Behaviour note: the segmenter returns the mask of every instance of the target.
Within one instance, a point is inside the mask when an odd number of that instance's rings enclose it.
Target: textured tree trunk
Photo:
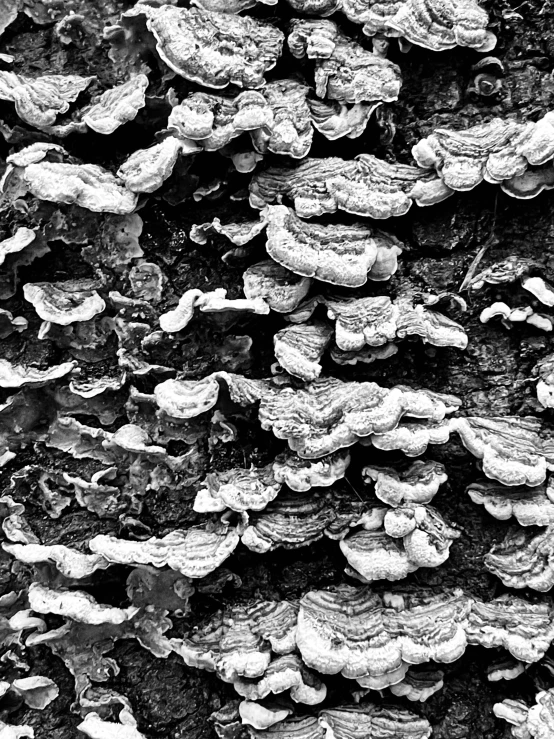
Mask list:
[[[401,66],[404,83],[398,103],[384,105],[361,138],[330,143],[317,133],[311,155],[352,157],[366,151],[388,160],[411,163],[410,147],[437,127],[462,129],[500,116],[535,121],[553,107],[554,13],[549,5],[534,0],[515,6],[504,0],[485,3],[498,44],[493,53],[505,66],[496,93],[488,97],[475,90],[477,52],[461,48],[436,54],[414,46],[406,55],[391,43],[390,57]],[[554,280],[553,195],[549,191],[527,201],[510,199],[496,186],[487,183],[428,208],[413,207],[407,215],[382,224],[406,244],[397,272],[388,283],[369,283],[356,294],[396,294],[406,287],[458,294],[467,275],[514,254],[540,262],[544,278]],[[416,341],[401,343],[399,353],[386,361],[338,368],[324,359],[324,371],[347,380],[374,380],[385,387],[402,384],[455,394],[462,399],[461,415],[528,415],[548,419],[548,414],[537,401],[532,369],[551,349],[551,335],[517,323],[510,330],[498,322],[480,323],[480,312],[495,300],[513,297],[516,288],[490,286],[477,293],[462,292],[468,310],[453,305],[447,313],[464,326],[469,336],[468,350],[438,349]],[[110,653],[120,670],[104,684],[129,698],[141,731],[150,739],[204,739],[213,735],[212,713],[236,698],[234,690],[211,674],[186,667],[178,657],[155,658],[134,640],[121,640]],[[146,259],[158,265],[168,278],[167,292],[178,297],[188,288],[227,288],[229,297],[240,297],[244,268],[265,256],[262,236],[245,256],[221,261],[230,244],[218,235],[201,247],[188,238],[191,226],[218,217],[224,222],[252,214],[246,203],[225,196],[196,202],[191,198],[174,205],[161,198],[149,198],[139,213],[145,224],[140,241]],[[431,447],[426,457],[445,463],[449,478],[432,504],[462,532],[444,566],[412,573],[406,582],[431,588],[458,587],[485,600],[503,591],[499,581],[484,568],[483,557],[505,534],[509,523],[496,521],[465,493],[467,485],[481,476],[473,457],[454,436],[446,445]],[[309,590],[344,582],[344,559],[335,542],[323,539],[308,547],[257,555],[241,547],[224,565],[236,576],[194,595],[191,612],[184,618],[172,617],[174,635],[222,605],[244,602],[250,598],[295,599]],[[501,739],[507,729],[492,713],[492,704],[511,696],[533,701],[537,686],[525,675],[514,681],[488,682],[485,669],[492,659],[490,650],[470,646],[463,657],[445,668],[445,688],[414,709],[430,721],[436,739]],[[224,368],[258,378],[269,377],[274,358],[272,336],[286,324],[278,314],[218,320],[197,314],[178,353],[161,348],[154,361],[175,366],[189,379],[197,379]],[[207,436],[200,440],[200,457],[182,485],[149,492],[135,518],[156,537],[201,521],[191,508],[194,495],[205,472],[268,463],[283,447],[270,433],[260,431],[255,409],[247,409],[233,420],[239,432],[235,441],[208,445]],[[69,44],[62,44],[51,23],[39,26],[23,15],[3,35],[0,51],[14,55],[18,73],[96,74],[104,88],[116,82],[116,71],[100,41],[102,25],[131,4],[96,2],[74,4],[90,21],[90,33]],[[168,113],[162,97],[168,86],[157,70],[148,105],[131,125],[106,140],[95,134],[70,137],[65,144],[73,156],[114,168],[137,148],[150,145]],[[86,509],[69,505],[56,519],[46,514],[38,488],[21,480],[10,492],[26,504],[26,519],[44,544],[61,543],[81,549],[94,534],[121,532],[119,519],[100,519]],[[73,677],[46,646],[26,651],[33,674],[50,676],[60,687],[60,697],[40,713],[22,706],[9,715],[9,723],[33,725],[36,739],[70,739],[81,719],[69,709],[74,699]],[[83,242],[51,240],[51,253],[22,270],[23,282],[61,280],[90,275],[91,267],[82,257]],[[3,357],[58,363],[64,353],[36,337],[40,322],[18,292],[5,307],[29,319],[32,330],[4,339]],[[73,468],[64,455],[39,441],[30,441],[1,472],[3,491],[9,493],[11,476],[26,465],[93,472],[97,467],[84,458]],[[395,464],[403,455],[356,445],[350,470],[342,485],[364,496],[360,470],[363,464]],[[125,602],[125,572],[114,566],[90,590],[101,602],[119,605]],[[32,135],[22,134],[12,106],[2,102],[0,116],[5,142],[3,154],[32,142]],[[25,588],[31,577],[30,568],[0,558],[0,585],[4,592]],[[291,14],[289,9],[262,6],[251,13],[285,26]],[[1,225],[6,237],[23,215],[3,212]],[[253,349],[244,353],[227,336],[251,336]],[[344,701],[344,683],[334,678],[328,681],[331,696]],[[112,289],[126,293],[129,274],[119,273]],[[363,39],[359,28],[344,21],[343,26],[353,38]],[[176,192],[185,186],[186,172],[170,180]],[[150,380],[138,378],[134,384],[143,392],[151,391]],[[187,445],[172,441],[174,455],[183,452]],[[246,187],[250,176],[237,176],[236,186]],[[188,86],[179,79],[174,83],[182,94]],[[52,629],[61,623],[55,616],[47,618]],[[216,168],[216,153],[205,157]],[[42,225],[53,215],[45,209]],[[84,222],[74,228],[88,231]]]

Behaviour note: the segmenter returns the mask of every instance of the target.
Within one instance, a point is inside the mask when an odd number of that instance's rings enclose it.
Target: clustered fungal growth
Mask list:
[[[419,166],[434,168],[447,186],[454,190],[464,191],[474,188],[483,180],[500,185],[506,193],[515,197],[529,198],[526,174],[530,166],[543,165],[554,158],[554,117],[552,113],[548,113],[537,122],[522,123],[495,118],[489,122],[461,131],[438,129],[413,147],[412,153]]]
[[[449,197],[453,191],[432,171],[404,164],[391,164],[372,155],[363,153],[348,161],[335,157],[322,159],[308,158],[295,168],[270,167],[255,174],[250,183],[250,204],[255,208],[262,208],[285,197],[292,202],[297,215],[303,218],[310,218],[339,210],[358,216],[385,219],[406,214],[414,203],[424,206],[435,204]]]
[[[400,68],[388,60],[368,51],[342,34],[336,24],[327,20],[299,20],[293,22],[292,31],[287,39],[289,48],[293,56],[300,59],[306,57],[316,60],[315,83],[315,94],[321,98],[326,97],[339,103],[354,104],[365,102],[392,102],[398,98],[401,84]]]
[[[406,0],[396,3],[380,4],[371,0],[339,0],[334,9],[342,10],[350,21],[363,24],[363,32],[370,37],[382,34],[388,37],[401,37],[408,42],[436,51],[452,48],[457,45],[473,48],[483,52],[491,51],[496,44],[496,37],[487,28],[488,19],[486,13],[474,2],[456,2],[449,4],[435,0]]]
[[[152,42],[161,60],[179,76],[210,88],[221,89],[232,83],[240,87],[256,89],[264,85],[264,74],[274,67],[281,53],[284,39],[283,34],[271,24],[259,22],[248,16],[242,16],[197,8],[186,9],[168,5],[155,6],[140,4],[122,14],[119,25],[109,29],[108,38],[113,39],[123,36],[125,43],[146,31],[152,35]],[[216,42],[218,38],[225,39],[225,45],[219,48]],[[139,27],[142,22],[145,31]]]
[[[179,711],[200,721],[192,733],[208,737],[210,723],[220,739],[428,739],[445,702],[435,694],[456,689],[459,662],[480,648],[489,681],[499,686],[493,715],[509,723],[515,739],[547,739],[554,733],[554,698],[540,671],[554,673],[549,653],[554,637],[554,444],[548,409],[554,407],[554,356],[548,343],[530,342],[524,357],[535,396],[482,411],[487,374],[499,375],[497,399],[517,381],[479,365],[479,337],[494,331],[493,320],[544,334],[554,331],[554,288],[547,258],[518,255],[515,245],[479,264],[495,240],[496,208],[489,239],[454,279],[427,256],[423,220],[462,200],[484,181],[523,201],[554,188],[554,114],[501,98],[509,64],[487,54],[497,43],[487,13],[473,0],[207,0],[97,4],[61,10],[56,3],[0,2],[0,69],[1,133],[7,144],[0,182],[0,336],[5,350],[0,358],[0,661],[7,671],[0,683],[0,739],[47,736],[62,698],[78,718],[75,729],[91,739],[152,739],[158,735],[189,736],[173,715],[160,727],[140,702],[163,672],[179,690]],[[393,37],[403,53],[416,44],[425,60],[454,47],[467,48],[467,92],[476,101],[460,126],[447,103],[420,128],[413,121],[414,63],[388,46]],[[20,13],[25,24],[46,27],[57,52],[52,74],[18,47]],[[469,511],[491,528],[490,545],[475,555],[473,530],[457,514]],[[502,685],[524,674],[536,684],[536,704],[512,698]],[[456,242],[459,228],[454,217],[436,238]],[[77,51],[85,53],[75,73],[59,73]],[[463,735],[447,719],[438,734]],[[478,557],[486,572],[467,582]],[[469,365],[480,370],[468,381],[457,382]],[[394,139],[398,122],[407,122],[407,134]],[[471,301],[455,293],[458,276]],[[67,701],[68,673],[75,690]]]
[[[394,236],[370,229],[367,225],[361,223],[353,226],[327,226],[303,220],[297,216],[294,210],[280,205],[269,205],[262,213],[267,223],[267,253],[274,261],[298,275],[315,278],[319,281],[345,287],[361,287],[367,280],[378,281],[388,280],[398,269],[398,257],[402,252],[402,244]]]
[[[522,700],[507,699],[495,705],[493,710],[496,715],[509,723],[511,727],[511,735],[517,739],[520,737],[534,739],[548,736],[554,726],[554,712],[553,693],[551,689],[537,693],[535,705],[529,707]]]

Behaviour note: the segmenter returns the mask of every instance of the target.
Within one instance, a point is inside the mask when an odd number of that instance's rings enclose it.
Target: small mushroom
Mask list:
[[[505,71],[503,63],[496,57],[489,56],[482,59],[472,66],[472,70],[475,74],[471,84],[468,88],[468,92],[472,92],[479,96],[488,97],[495,95],[502,89],[502,81]]]

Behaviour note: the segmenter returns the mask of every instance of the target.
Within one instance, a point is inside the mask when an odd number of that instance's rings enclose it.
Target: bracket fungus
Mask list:
[[[481,290],[487,284],[495,285],[500,284],[509,283],[527,276],[532,270],[541,268],[540,263],[533,260],[527,259],[515,254],[495,263],[473,276],[469,284],[471,290]]]
[[[305,157],[309,152],[312,144],[313,132],[311,113],[307,100],[308,86],[291,79],[268,82],[262,92],[271,109],[273,121],[266,131],[262,126],[250,133],[256,151],[263,154],[267,151],[297,159]]]
[[[434,694],[442,689],[444,682],[444,674],[442,670],[433,669],[433,667],[424,666],[417,668],[410,668],[401,682],[390,686],[390,690],[393,695],[400,697],[405,697],[410,701],[419,701],[424,702]]]
[[[515,176],[503,182],[501,186],[502,190],[513,197],[524,200],[536,197],[544,191],[554,188],[554,168],[551,163],[538,167],[531,167],[521,175]]]
[[[192,226],[189,237],[196,244],[203,245],[208,242],[208,237],[214,233],[224,236],[237,246],[243,246],[251,241],[266,228],[266,223],[263,211],[261,217],[256,220],[222,224],[219,218],[215,218],[210,222],[202,224],[196,224]]]
[[[554,157],[554,114],[548,113],[538,122],[519,123],[515,121],[496,118],[463,131],[454,131],[447,129],[437,129],[429,136],[423,139],[413,147],[412,153],[419,166],[436,169],[446,185],[452,189],[463,191],[472,189],[484,180],[493,184],[501,184],[507,194],[517,197],[517,193],[513,187],[504,187],[503,183],[524,175],[528,167],[543,164]]]
[[[311,285],[311,279],[299,276],[271,260],[265,260],[249,267],[243,274],[244,294],[250,300],[263,299],[272,310],[281,313],[288,313],[296,309],[301,302],[306,297]]]
[[[200,380],[167,380],[157,385],[154,390],[154,398],[160,410],[173,419],[186,419],[193,418],[211,409],[218,402],[221,382],[225,383],[232,401],[240,405],[249,405],[258,401],[267,395],[275,393],[275,389],[265,380],[250,380],[241,376],[222,371],[213,373]]]
[[[380,434],[372,434],[368,437],[360,439],[361,444],[369,446],[373,445],[377,449],[386,451],[399,450],[411,458],[425,453],[429,444],[444,444],[449,440],[451,431],[451,419],[444,419],[443,421],[426,423],[402,421],[394,430]]]
[[[336,346],[332,346],[330,353],[331,360],[339,365],[354,365],[358,363],[372,364],[375,361],[388,359],[398,353],[398,348],[396,344],[391,342],[379,347],[372,347],[364,346],[361,350],[355,351],[343,351]]]
[[[246,469],[236,468],[222,472],[209,473],[207,477],[195,498],[194,509],[199,512],[223,511],[228,509],[240,512],[250,510],[261,510],[278,495],[282,486],[275,478],[272,464],[265,467]]]
[[[19,227],[16,231],[14,235],[4,240],[0,241],[0,265],[3,265],[9,255],[20,252],[36,240],[37,234],[34,230],[24,227]]]
[[[319,363],[325,350],[330,343],[333,332],[331,327],[321,322],[317,322],[289,326],[276,333],[274,337],[274,346],[275,356],[280,366],[290,374],[308,382],[314,380],[320,375],[322,368]]]
[[[148,149],[137,150],[125,161],[117,171],[117,175],[131,192],[138,193],[150,193],[158,189],[171,174],[180,154],[193,154],[201,149],[192,142],[182,141],[174,137],[170,136],[159,143]]]
[[[447,414],[455,410],[459,404],[458,398],[422,390],[415,391],[403,386],[387,389],[371,382],[354,382],[346,383],[329,377],[312,382],[302,389],[285,388],[261,398],[259,416],[263,429],[272,431],[279,438],[288,440],[290,448],[304,458],[318,458],[354,444],[361,437],[383,434],[397,427],[404,416],[441,422]]]
[[[120,711],[126,718],[120,722],[106,721],[96,712],[90,711],[85,716],[82,722],[77,725],[77,729],[91,739],[145,739],[145,735],[137,729],[136,721],[130,715],[128,711]]]
[[[121,15],[120,25],[132,24],[136,17],[144,16],[146,26],[155,38],[157,51],[164,63],[177,74],[188,80],[213,88],[219,89],[231,84],[247,88],[260,88],[265,82],[263,75],[274,67],[281,53],[284,40],[282,32],[268,23],[258,21],[250,17],[205,10],[198,8],[179,8],[172,5],[151,6],[139,3]],[[225,43],[222,48],[216,41],[225,37]]]
[[[372,115],[382,103],[360,103],[349,105],[335,101],[330,101],[314,99],[309,99],[308,104],[310,109],[313,126],[329,140],[334,141],[345,136],[352,139],[360,137],[364,132]]]
[[[259,703],[246,700],[239,703],[239,713],[243,725],[247,726],[251,726],[257,729],[264,730],[275,724],[280,722],[288,716],[292,712],[290,708],[281,706],[274,704],[263,705]]]
[[[362,531],[353,533],[340,541],[340,548],[350,566],[346,568],[346,573],[367,584],[377,580],[384,580],[395,581],[403,579],[410,573],[418,569],[417,563],[411,561],[409,556],[406,552],[402,541],[397,541],[386,534],[384,530],[372,531]]]
[[[272,6],[277,4],[277,0],[193,0],[192,4],[205,10],[236,14],[249,9],[260,3],[264,5]]]
[[[106,569],[109,565],[108,561],[100,555],[94,554],[85,554],[64,545],[44,545],[36,543],[23,544],[19,543],[4,543],[2,548],[18,560],[27,564],[41,564],[52,563],[62,575],[73,580],[87,578],[99,569]]]
[[[288,5],[296,12],[308,15],[312,15],[322,17],[326,17],[331,15],[339,9],[341,5],[341,0],[287,0]]]
[[[132,120],[137,116],[139,110],[145,106],[146,100],[145,95],[149,82],[148,77],[144,74],[136,74],[125,82],[105,91],[93,105],[87,109],[83,116],[83,121],[91,130],[104,135],[108,135],[112,133],[123,124]]]
[[[15,679],[11,685],[11,691],[22,698],[27,706],[35,709],[42,710],[59,696],[59,687],[50,679],[43,676],[30,676],[23,678]]]
[[[137,613],[138,609],[133,607],[123,609],[100,604],[90,595],[83,591],[57,591],[36,583],[30,583],[28,594],[30,608],[38,613],[45,614],[54,614],[68,618],[78,622],[92,625],[109,624],[119,625],[130,619]]]
[[[345,352],[360,351],[366,343],[370,346],[378,346],[413,335],[420,336],[424,342],[437,346],[453,346],[460,349],[467,348],[468,337],[462,326],[441,313],[428,310],[424,304],[418,304],[410,297],[400,297],[393,301],[387,296],[359,298],[338,298],[317,296],[300,305],[288,318],[294,322],[301,322],[310,317],[319,303],[326,305],[328,318],[335,320],[335,340],[339,349]]]
[[[478,644],[487,648],[503,647],[508,650],[513,657],[526,663],[536,662],[542,659],[554,639],[554,608],[551,602],[544,600],[530,601],[511,594],[504,594],[488,602],[477,600],[473,603],[466,631],[469,644]]]
[[[42,370],[32,367],[25,367],[11,364],[8,360],[0,359],[0,387],[7,388],[17,388],[25,386],[35,387],[39,387],[64,377],[70,373],[76,366],[76,362],[68,362],[58,365],[52,365],[48,369]]]
[[[518,486],[523,485],[536,486],[545,481],[547,471],[554,463],[554,448],[550,440],[541,435],[541,423],[538,419],[529,417],[509,417],[479,417],[454,418],[450,420],[450,428],[457,431],[465,447],[476,457],[481,460],[483,472],[490,478],[508,486]]]
[[[510,329],[514,323],[521,323],[526,322],[538,329],[549,332],[553,330],[554,324],[551,318],[542,314],[536,313],[530,305],[511,309],[505,302],[500,301],[493,304],[481,312],[479,320],[483,323],[487,323],[493,318],[500,317],[502,322],[505,327]]]
[[[377,449],[386,451],[399,450],[409,457],[419,456],[425,452],[429,444],[444,444],[449,440],[451,431],[451,419],[444,419],[443,421],[422,423],[402,421],[397,427],[388,432],[373,434],[359,440],[362,445],[373,446]]]
[[[511,735],[516,739],[548,739],[554,730],[554,689],[540,691],[536,696],[536,703],[529,708],[522,700],[512,699],[506,699],[500,703],[496,703],[493,707],[494,714],[508,722],[511,726]]]
[[[39,317],[48,322],[63,326],[67,326],[75,322],[91,320],[95,316],[104,311],[106,303],[87,281],[72,281],[52,283],[46,282],[25,284],[23,290],[25,299],[32,304]]]
[[[554,354],[548,354],[537,362],[533,372],[539,378],[537,383],[536,390],[537,398],[539,402],[543,407],[548,408],[554,407]]]
[[[502,680],[513,680],[525,673],[529,665],[522,662],[512,657],[499,657],[492,662],[487,668],[487,680],[491,682],[498,682]]]
[[[398,99],[401,86],[400,68],[395,64],[366,50],[343,34],[334,22],[327,20],[293,20],[288,40],[288,47],[295,58],[307,57],[316,60],[315,83],[316,94],[321,98],[327,97],[342,103],[356,104],[364,102],[392,102]]]
[[[412,503],[422,504],[429,503],[439,490],[440,485],[444,484],[448,478],[443,464],[435,462],[417,460],[406,469],[402,471],[398,471],[392,468],[367,466],[362,469],[362,475],[365,482],[373,481],[375,495],[383,502],[394,507]]]
[[[346,287],[359,287],[368,280],[388,280],[397,270],[397,257],[401,254],[402,244],[394,237],[361,224],[328,226],[304,221],[298,217],[292,209],[279,205],[269,205],[261,212],[267,223],[267,239],[266,248],[269,256],[284,267],[299,275]]]
[[[457,0],[447,3],[442,0],[401,0],[397,2],[379,3],[374,0],[341,0],[340,8],[351,22],[364,24],[363,31],[368,37],[380,34],[390,37],[402,37],[408,42],[433,51],[441,51],[459,46],[468,47],[483,52],[491,51],[496,46],[496,36],[487,30],[488,14],[473,0]]]
[[[554,288],[548,283],[540,277],[536,276],[534,277],[527,276],[522,279],[522,287],[533,295],[538,300],[545,305],[549,307],[554,307]]]
[[[366,584],[375,580],[386,579],[392,581],[403,579],[410,573],[421,567],[437,567],[445,562],[449,555],[450,545],[461,534],[448,525],[436,510],[425,506],[404,506],[385,513],[383,521],[384,529],[363,526],[369,530],[355,531],[340,541],[340,548],[354,572],[348,571]]]
[[[216,288],[215,290],[205,293],[198,289],[187,290],[180,299],[176,308],[161,315],[159,319],[161,329],[168,333],[176,333],[184,329],[192,319],[196,308],[205,313],[240,312],[250,312],[263,315],[269,313],[270,308],[261,296],[243,299],[226,299],[226,289]]]
[[[294,702],[310,705],[315,705],[323,701],[327,694],[327,689],[324,683],[310,670],[303,663],[299,656],[295,654],[286,654],[273,659],[260,679],[240,679],[235,681],[233,685],[238,694],[250,701],[258,701],[272,694],[280,694],[286,691],[290,691],[290,695]]]
[[[375,739],[383,739],[391,735],[399,738],[428,739],[431,735],[431,726],[426,718],[422,718],[404,708],[392,705],[360,704],[362,705],[340,706],[324,709],[319,712],[319,724],[325,731],[324,737],[350,737],[354,739],[360,739],[365,736],[371,737]]]
[[[204,577],[212,572],[230,556],[239,543],[239,529],[223,524],[218,528],[210,531],[200,527],[192,527],[185,531],[175,530],[161,538],[153,537],[145,541],[124,540],[113,536],[100,534],[90,539],[89,546],[93,553],[102,555],[108,562],[130,565],[153,565],[157,567],[169,566],[187,577],[196,578]]]
[[[370,736],[375,739],[385,739],[390,736],[415,739],[428,739],[431,734],[431,727],[428,721],[405,709],[389,705],[359,704],[361,705],[341,705],[321,710],[317,716],[291,716],[263,731],[249,728],[249,734],[252,739],[337,739],[347,738],[358,739]]]
[[[284,452],[276,457],[273,463],[273,474],[276,481],[285,484],[292,490],[298,492],[304,492],[314,487],[330,487],[338,480],[343,478],[350,463],[351,457],[347,450],[341,450],[317,460],[310,460],[304,459],[291,452]]]
[[[439,219],[408,215],[486,181],[523,200],[554,187],[554,113],[535,110],[551,91],[547,66],[535,41],[540,38],[549,13],[519,22],[519,14],[497,7],[490,31],[488,15],[476,0],[0,0],[0,32],[24,12],[33,22],[21,18],[2,39],[0,93],[5,167],[0,182],[0,464],[6,493],[0,498],[0,739],[62,734],[78,722],[58,721],[59,706],[68,707],[66,679],[58,690],[42,648],[46,646],[75,679],[71,711],[80,715],[77,731],[91,739],[146,739],[142,734],[207,736],[209,722],[221,739],[430,739],[429,720],[406,710],[406,701],[429,701],[453,674],[446,696],[437,696],[420,711],[431,718],[439,735],[462,736],[467,697],[476,697],[474,734],[488,721],[486,680],[511,680],[524,673],[542,689],[554,667],[554,364],[547,334],[499,336],[508,356],[495,354],[490,332],[479,323],[496,318],[554,333],[554,293],[547,212],[524,224],[524,203],[507,214],[496,208],[487,239],[461,285],[474,291],[492,285],[469,305],[455,293],[464,251],[449,256],[438,251],[482,242],[493,207],[486,197],[474,214],[461,202],[439,210]],[[540,693],[532,709],[513,699],[495,707],[519,739],[553,739],[552,690]],[[462,530],[449,515],[467,510],[470,500],[515,527],[482,559],[500,527],[478,509],[468,513],[475,528],[456,545]],[[417,54],[405,71],[388,39],[399,38],[400,52],[415,44],[431,51],[465,47],[439,59],[428,51]],[[469,645],[494,650],[484,669],[468,676],[474,655],[448,671]],[[488,56],[476,62],[469,57],[491,50],[499,27],[505,63]],[[437,304],[448,299],[467,319],[454,322]],[[425,453],[430,443],[441,461],[407,459]],[[376,221],[397,218],[385,233]]]
[[[521,526],[546,526],[554,524],[554,491],[550,482],[532,487],[519,486],[515,487],[507,487],[490,480],[483,480],[469,484],[467,492],[473,502],[484,506],[488,513],[500,520],[506,520],[513,516]]]
[[[199,92],[188,95],[181,103],[174,106],[168,120],[168,130],[181,138],[191,139],[207,151],[223,150],[231,141],[245,132],[249,133],[255,151],[260,154],[268,152],[299,158],[305,157],[311,148],[313,133],[312,117],[307,98],[309,87],[293,79],[271,81],[261,90],[249,90],[241,92],[233,98]]]
[[[268,304],[264,301],[262,297],[229,299],[226,296],[227,291],[222,288],[216,288],[215,290],[205,293],[197,299],[195,305],[201,312],[208,313],[242,312],[263,315],[267,315],[270,310]]]
[[[198,92],[191,93],[180,103],[173,107],[168,119],[168,130],[181,139],[197,142],[198,147],[207,151],[220,150],[243,133],[260,130],[271,131],[274,121],[274,117],[269,105],[261,91],[246,90],[231,98],[221,95]]]
[[[341,585],[330,590],[309,592],[300,601],[297,631],[297,645],[305,664],[324,674],[341,674],[350,679],[355,679],[363,688],[380,689],[401,682],[404,678],[409,664],[419,664],[433,660],[448,663],[455,661],[464,653],[467,643],[465,631],[472,601],[459,590],[434,593],[423,591],[414,594],[399,590],[379,596],[368,589]]]
[[[252,551],[263,553],[282,547],[286,549],[293,549],[311,544],[324,536],[329,525],[333,523],[335,516],[332,508],[323,497],[312,492],[306,494],[296,493],[282,494],[262,511],[250,515],[248,523],[241,537],[242,543]]]
[[[288,602],[259,601],[253,605],[235,606],[219,611],[193,628],[182,638],[171,640],[172,648],[188,666],[215,672],[225,682],[236,683],[243,692],[248,691],[246,680],[257,680],[266,674],[271,663],[273,654],[288,654],[294,651],[297,609]]]
[[[127,214],[133,212],[137,203],[137,195],[125,187],[123,182],[102,167],[92,164],[73,164],[58,162],[39,161],[23,167],[22,179],[29,192],[40,200],[77,205],[94,212],[103,212],[119,214]]]
[[[28,124],[37,128],[47,129],[55,123],[58,115],[67,112],[70,106],[85,89],[95,80],[94,76],[84,77],[73,75],[44,75],[34,79],[26,76],[6,71],[0,71],[0,99],[14,102],[18,116]]]
[[[210,376],[200,381],[189,381],[167,380],[157,385],[154,390],[155,398],[159,408],[172,418],[185,419],[195,417],[212,408],[217,402],[219,395],[219,384],[214,376]]]
[[[507,586],[519,589],[527,587],[540,592],[549,591],[554,585],[554,527],[549,526],[541,530],[514,528],[510,529],[502,542],[493,546],[485,558],[485,566]]]
[[[421,206],[432,205],[449,197],[453,192],[433,171],[402,164],[391,164],[372,155],[363,153],[348,161],[333,157],[323,159],[307,158],[295,169],[272,167],[255,174],[250,183],[250,205],[259,209],[276,202],[285,195],[292,200],[298,217],[307,218],[341,210],[355,215],[381,219],[404,215],[414,202]]]

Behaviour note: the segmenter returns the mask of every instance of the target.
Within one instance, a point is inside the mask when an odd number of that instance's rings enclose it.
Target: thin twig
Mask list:
[[[467,289],[476,272],[479,265],[488,249],[497,242],[495,231],[497,213],[498,193],[496,193],[494,206],[493,219],[490,235],[473,260],[459,289],[459,293]]]
[[[356,495],[362,503],[363,502],[364,502],[362,498],[358,492],[350,481],[345,475],[343,479],[344,479]]]

